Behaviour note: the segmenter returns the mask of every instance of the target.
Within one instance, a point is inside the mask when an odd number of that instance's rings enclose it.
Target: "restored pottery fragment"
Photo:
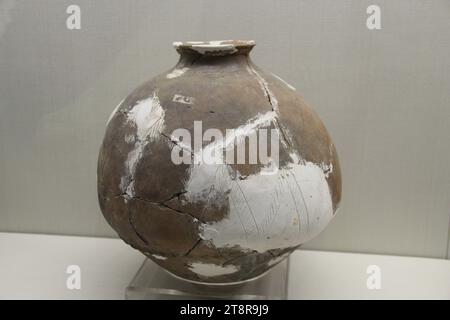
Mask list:
[[[98,162],[98,195],[101,209],[106,219],[122,239],[174,275],[192,281],[211,283],[225,283],[240,282],[257,277],[284,259],[294,250],[320,233],[334,216],[341,198],[341,174],[336,150],[323,124],[317,115],[303,100],[294,88],[275,75],[263,71],[250,61],[249,54],[254,45],[254,41],[213,41],[173,43],[181,58],[175,67],[140,86],[117,106],[109,119]],[[174,163],[172,155],[175,151],[195,160],[198,153],[193,141],[183,141],[174,133],[178,129],[184,129],[193,136],[200,120],[203,134],[207,129],[219,129],[224,139],[201,141],[199,146],[216,157],[224,157],[218,150],[243,144],[247,155],[249,151],[249,137],[266,129],[277,133],[279,138],[278,161],[276,168],[261,161],[240,163]],[[230,136],[234,139],[227,139],[226,132],[231,129]]]

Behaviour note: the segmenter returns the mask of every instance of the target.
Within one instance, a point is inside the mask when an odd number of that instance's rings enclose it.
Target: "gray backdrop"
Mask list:
[[[0,231],[9,231],[98,236],[116,236],[99,211],[96,195],[96,160],[107,118],[118,102],[140,83],[175,64],[178,56],[170,44],[176,40],[254,39],[257,43],[252,56],[258,65],[277,74],[296,87],[319,113],[333,137],[339,153],[343,171],[344,191],[341,209],[327,230],[304,247],[316,249],[408,255],[444,258],[449,256],[450,180],[450,1],[360,1],[210,1],[33,0],[22,1],[0,0]],[[66,9],[69,4],[78,4],[82,11],[82,29],[70,31],[66,27]],[[366,29],[366,7],[377,3],[381,8],[382,30]]]

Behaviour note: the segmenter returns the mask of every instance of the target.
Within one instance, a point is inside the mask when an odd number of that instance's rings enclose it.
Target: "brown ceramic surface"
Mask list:
[[[255,66],[249,58],[249,52],[255,44],[251,41],[175,42],[180,59],[175,67],[145,83],[128,96],[111,115],[100,152],[98,164],[98,193],[101,209],[106,219],[123,240],[175,275],[193,281],[216,283],[238,282],[258,276],[283,259],[298,246],[314,237],[324,229],[337,210],[341,197],[341,175],[336,150],[325,127],[317,115],[294,89],[278,77]],[[235,129],[236,135],[247,136],[262,129],[273,129],[279,133],[279,168],[275,173],[267,174],[265,165],[259,161],[255,164],[174,164],[171,157],[174,148],[195,154],[196,150],[185,145],[173,134],[176,129],[185,128],[194,138],[194,121],[201,121],[203,133],[210,128],[220,129],[224,136],[227,129]],[[202,146],[206,148],[212,141],[203,141]]]

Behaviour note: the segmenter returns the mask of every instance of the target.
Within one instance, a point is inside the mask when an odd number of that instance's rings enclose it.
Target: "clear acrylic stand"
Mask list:
[[[237,300],[244,299],[248,300],[281,299],[287,299],[287,294],[288,270],[289,262],[287,258],[271,269],[265,274],[253,280],[241,284],[223,285],[210,285],[193,283],[183,280],[172,275],[167,272],[147,258],[143,263],[126,290],[125,298],[129,300],[140,300],[183,299],[187,300],[204,299],[222,299]]]

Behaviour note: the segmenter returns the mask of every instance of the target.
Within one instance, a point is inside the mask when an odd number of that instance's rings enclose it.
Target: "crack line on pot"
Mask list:
[[[245,227],[240,214],[241,213],[237,212],[237,215],[240,223],[244,232],[244,235],[247,243],[248,245],[248,233]],[[234,206],[237,207],[236,200],[232,197],[229,199],[232,201]]]
[[[183,215],[188,216],[194,220],[194,222],[198,221],[202,223],[203,224],[207,224],[198,218],[187,212],[176,209],[169,206],[163,202],[149,201],[151,200],[144,199],[140,197],[133,197],[132,199],[146,203],[152,204],[154,205],[161,206],[170,210],[174,211],[175,213]]]
[[[256,71],[249,61],[247,62],[248,66],[248,68],[247,66],[248,71],[254,75],[270,105],[271,105],[272,110],[278,112],[278,102],[275,96],[269,88],[268,85],[267,81]]]
[[[304,195],[304,194],[301,187],[296,178],[294,174],[293,177],[294,181],[298,188],[300,192],[301,198],[302,198],[306,213],[307,219],[307,230],[309,233],[310,223],[309,212]]]
[[[162,136],[167,139],[172,143],[179,147],[181,149],[188,152],[193,156],[195,156],[195,154],[191,149],[191,148],[185,145],[180,141],[179,140],[167,135],[163,133],[161,133],[161,137]]]
[[[161,206],[174,212],[178,214],[187,216],[193,219],[195,223],[197,221],[198,221],[203,224],[207,224],[205,222],[189,213],[189,212],[182,211],[171,207],[164,202],[166,202],[176,197],[178,193],[169,199],[163,202],[153,201],[139,197],[133,196],[135,197],[127,197],[127,194],[121,194],[114,196],[114,198],[118,198],[119,197],[124,199],[128,201],[129,200],[134,200],[158,206]]]
[[[130,225],[135,233],[138,237],[141,240],[147,245],[149,245],[149,243],[138,231],[135,225],[134,224],[133,217],[134,217],[133,213],[129,210],[128,211],[128,218]]]
[[[233,262],[234,261],[235,261],[241,258],[249,256],[249,252],[245,251],[244,253],[234,257],[227,260],[222,263],[222,266],[224,266]]]
[[[185,256],[185,257],[189,255],[202,241],[201,237],[200,239],[199,237],[196,242],[194,244],[183,256]]]
[[[278,116],[279,113],[279,108],[278,101],[273,93],[269,88],[267,81],[256,71],[248,60],[247,65],[248,72],[254,75],[270,105],[271,105],[273,112],[274,110]],[[274,124],[277,130],[281,133],[281,136],[283,139],[282,143],[289,147],[292,147],[292,143],[277,117],[274,117]]]
[[[277,118],[275,118],[274,121],[275,126],[277,130],[281,133],[281,137],[283,138],[283,143],[290,147],[292,147],[292,143],[288,137],[284,129],[281,124]]]
[[[271,250],[267,250],[267,251],[274,259],[276,256]]]
[[[257,232],[258,236],[260,233],[260,232],[258,224],[256,220],[252,209],[245,195],[245,194],[242,189],[238,182],[238,181],[235,180],[235,182],[239,189],[240,193],[241,193],[248,208],[254,222]]]
[[[301,219],[299,211],[296,200],[292,191],[291,187],[289,185],[289,192],[292,198],[293,203],[295,208],[295,210],[298,220],[298,232],[301,233]]]
[[[177,198],[180,199],[180,196],[188,192],[186,191],[182,190],[184,191],[178,192],[177,192],[170,197],[166,200],[162,201],[162,203],[165,203],[172,200],[173,199]]]

